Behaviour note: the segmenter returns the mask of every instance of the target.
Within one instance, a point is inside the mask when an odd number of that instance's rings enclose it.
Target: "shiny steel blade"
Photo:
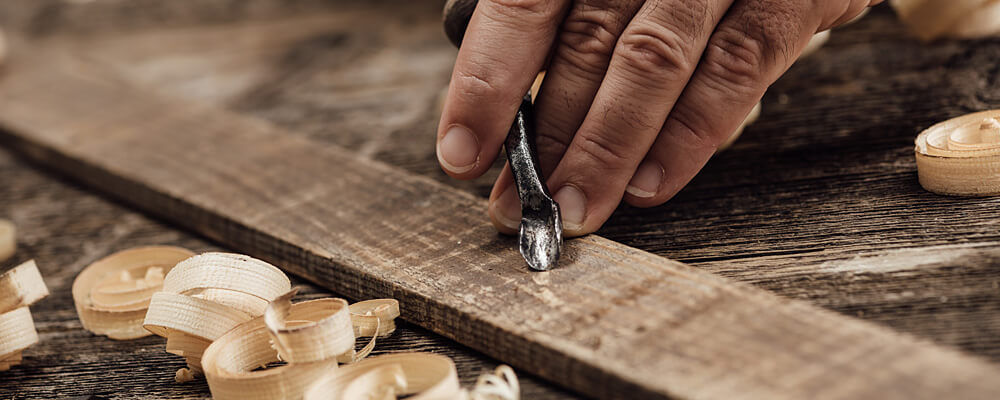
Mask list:
[[[519,236],[520,252],[532,269],[542,271],[550,269],[555,266],[560,255],[562,243],[562,228],[559,207],[548,191],[541,176],[535,141],[533,105],[529,94],[525,96],[514,120],[505,143],[506,154],[513,173],[513,178],[522,207],[522,215]]]

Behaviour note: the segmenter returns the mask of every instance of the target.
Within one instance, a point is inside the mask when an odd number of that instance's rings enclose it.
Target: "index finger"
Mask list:
[[[437,135],[437,155],[442,168],[453,177],[463,179],[475,178],[487,170],[498,154],[521,100],[542,67],[570,0],[481,0],[476,7],[468,26],[458,54]]]

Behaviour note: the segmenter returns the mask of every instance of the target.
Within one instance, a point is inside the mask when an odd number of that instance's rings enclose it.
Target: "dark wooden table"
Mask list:
[[[917,183],[911,143],[917,132],[935,122],[968,112],[1000,107],[1000,39],[922,43],[913,40],[884,5],[858,23],[835,31],[829,44],[814,56],[800,61],[766,95],[761,119],[729,150],[715,157],[701,175],[667,205],[646,210],[622,207],[600,233],[609,238],[827,308],[878,323],[998,362],[1000,351],[1000,198],[943,198],[923,191]],[[485,196],[496,172],[474,182],[451,182],[437,169],[433,139],[439,96],[446,84],[454,52],[440,31],[438,3],[190,0],[167,2],[136,0],[81,3],[45,1],[29,6],[0,3],[0,24],[26,41],[86,49],[99,62],[113,63],[130,79],[165,92],[261,117],[322,144],[332,143]],[[205,383],[173,384],[173,373],[184,361],[164,352],[161,337],[117,342],[82,331],[69,292],[73,278],[86,264],[117,250],[145,244],[176,244],[198,251],[221,250],[216,245],[143,215],[33,165],[5,150],[0,151],[0,217],[13,219],[20,229],[18,254],[3,267],[35,258],[53,295],[31,308],[42,341],[26,351],[24,364],[0,375],[0,398],[104,397],[115,398],[185,398],[210,396]],[[405,322],[393,337],[380,342],[375,352],[431,350],[454,357],[465,385],[497,362]],[[568,398],[572,395],[523,375],[525,398]],[[305,283],[308,298],[330,294]]]

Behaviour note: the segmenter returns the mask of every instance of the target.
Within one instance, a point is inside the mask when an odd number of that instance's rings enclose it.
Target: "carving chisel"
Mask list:
[[[550,269],[556,265],[560,255],[562,244],[562,227],[559,206],[553,199],[546,186],[542,177],[537,156],[534,113],[531,95],[527,93],[523,98],[505,142],[505,150],[522,209],[519,234],[519,246],[521,254],[532,269],[542,271]],[[444,9],[444,20],[445,30],[452,43],[459,46],[476,4],[476,0],[449,0]]]

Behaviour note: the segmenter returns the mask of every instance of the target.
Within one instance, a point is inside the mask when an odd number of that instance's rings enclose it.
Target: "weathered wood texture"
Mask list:
[[[1000,361],[1000,254],[997,229],[997,199],[952,199],[925,193],[917,186],[912,156],[912,137],[930,123],[969,111],[1000,107],[1000,74],[994,61],[1000,56],[1000,42],[991,39],[972,42],[941,41],[927,46],[911,39],[884,6],[859,23],[835,32],[826,48],[792,68],[765,98],[763,119],[748,130],[734,148],[716,157],[692,184],[667,205],[649,210],[622,208],[601,233],[614,239],[791,297],[795,297]],[[445,180],[433,158],[434,100],[446,81],[453,51],[440,34],[436,5],[407,4],[394,14],[383,4],[366,4],[306,18],[315,21],[327,18],[330,24],[270,21],[275,15],[296,7],[279,7],[255,15],[270,19],[259,23],[238,21],[256,14],[224,0],[180,0],[131,9],[122,1],[74,3],[58,1],[1,3],[0,22],[12,21],[34,38],[63,32],[134,81],[179,96],[213,102],[263,117],[317,141],[337,143],[363,154],[483,195],[491,176],[470,183]],[[384,33],[370,29],[383,24],[394,28]],[[43,12],[31,13],[29,5],[43,4]],[[104,31],[130,29],[127,35]],[[205,21],[225,24],[192,26]]]
[[[5,149],[0,148],[0,216],[13,219],[19,226],[18,251],[14,258],[0,264],[0,272],[32,257],[36,261],[52,294],[30,308],[40,336],[40,342],[26,351],[24,364],[0,374],[0,399],[51,399],[76,397],[125,399],[208,398],[210,393],[203,379],[182,385],[173,382],[173,372],[185,365],[183,359],[165,352],[163,338],[153,337],[129,341],[115,341],[84,331],[76,315],[70,291],[73,279],[87,264],[115,251],[141,245],[166,244],[182,246],[199,252],[226,250],[165,225],[59,179],[39,173]],[[396,333],[379,341],[374,354],[403,351],[428,351],[449,356],[455,361],[463,384],[471,386],[478,375],[493,369],[497,362],[422,328],[404,322],[399,324]],[[565,399],[576,397],[522,372],[519,376],[525,399]],[[302,299],[333,295],[328,291],[293,277],[293,283],[305,289]]]
[[[511,239],[497,236],[483,217],[485,201],[432,181],[355,155],[335,146],[322,146],[263,123],[202,105],[160,97],[122,82],[113,71],[74,56],[21,54],[9,65],[7,78],[0,82],[0,120],[8,143],[25,155],[146,210],[248,253],[271,260],[288,270],[352,298],[387,296],[401,300],[404,318],[581,393],[607,398],[732,397],[782,398],[941,397],[991,398],[1000,391],[1000,370],[985,361],[882,328],[717,277],[699,270],[594,236],[568,241],[561,267],[546,273],[528,272]]]
[[[664,206],[648,209],[622,207],[600,233],[611,239],[793,297],[1000,360],[1000,198],[966,199],[937,196],[919,189],[911,145],[918,131],[938,121],[969,112],[1000,107],[1000,40],[918,42],[908,35],[888,7],[880,6],[860,22],[835,31],[824,49],[794,66],[765,96],[763,117],[731,149],[715,157],[691,185]],[[450,180],[439,170],[434,152],[438,94],[447,82],[454,51],[443,36],[435,3],[339,7],[334,12],[234,24],[203,25],[115,34],[78,35],[89,28],[74,29],[68,44],[85,48],[135,82],[174,95],[217,104],[260,117],[316,141],[338,144],[355,152],[484,196],[497,171],[472,182]],[[42,27],[60,26],[61,18],[35,18]]]
[[[829,44],[818,53],[797,63],[764,98],[764,116],[729,150],[715,157],[689,187],[664,206],[650,209],[622,207],[600,233],[612,239],[792,297],[891,326],[1000,361],[1000,233],[1000,198],[968,199],[941,197],[919,189],[912,155],[913,139],[919,130],[941,120],[973,111],[1000,107],[1000,40],[918,42],[909,36],[884,5],[858,23],[835,31]],[[373,7],[310,17],[314,20],[330,19],[331,24],[296,24],[297,19],[236,27],[225,25],[144,32],[124,38],[96,34],[85,42],[106,60],[124,60],[121,72],[135,81],[180,96],[209,101],[264,118],[314,140],[332,143],[485,197],[497,171],[473,182],[450,181],[440,170],[433,152],[437,97],[447,80],[454,52],[442,36],[436,7],[411,4],[394,19],[386,8]],[[146,51],[142,64],[129,57],[145,43],[163,43],[173,51]],[[276,36],[271,29],[290,39],[298,31],[305,39],[254,45]],[[212,46],[239,31],[243,46]],[[186,66],[190,59],[215,60],[205,65]],[[189,90],[188,81],[198,81],[200,90]],[[364,30],[377,22],[386,30]],[[232,76],[244,77],[236,86]]]

